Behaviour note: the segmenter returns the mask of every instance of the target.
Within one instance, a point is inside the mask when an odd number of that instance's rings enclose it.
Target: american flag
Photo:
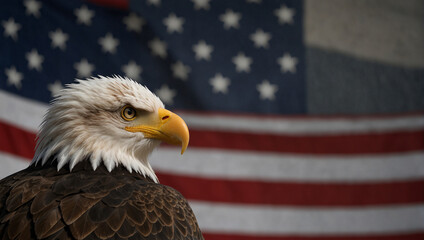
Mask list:
[[[33,155],[36,132],[51,99],[65,84],[94,75],[125,75],[145,85],[159,96],[168,108],[177,112],[188,124],[191,136],[189,150],[180,158],[176,149],[164,146],[154,153],[150,161],[161,183],[174,187],[189,200],[207,240],[351,239],[424,239],[424,25],[424,15],[422,2],[343,1],[199,0],[142,0],[138,1],[96,0],[88,1],[42,0],[2,1],[0,12],[0,54],[0,178],[27,166]]]

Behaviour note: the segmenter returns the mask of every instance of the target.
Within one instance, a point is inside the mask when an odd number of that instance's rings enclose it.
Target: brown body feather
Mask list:
[[[158,184],[136,173],[131,173],[119,166],[109,173],[103,165],[93,172],[89,161],[84,161],[76,165],[72,172],[64,168],[57,172],[55,164],[47,164],[43,167],[30,167],[12,175],[0,181],[0,239],[147,239],[151,240],[168,239],[189,239],[198,240],[203,239],[195,217],[189,205],[180,193],[169,187]]]

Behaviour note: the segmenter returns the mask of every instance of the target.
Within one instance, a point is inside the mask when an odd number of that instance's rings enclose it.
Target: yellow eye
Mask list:
[[[131,121],[135,119],[136,117],[136,111],[133,107],[129,106],[126,106],[122,108],[121,113],[122,118],[127,121]]]

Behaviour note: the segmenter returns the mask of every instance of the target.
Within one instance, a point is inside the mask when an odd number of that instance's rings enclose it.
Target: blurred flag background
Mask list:
[[[299,1],[245,0],[223,1],[213,0],[159,0],[121,1],[113,0],[65,1],[18,0],[1,2],[0,10],[0,177],[4,177],[27,166],[34,153],[36,132],[51,99],[65,84],[94,75],[125,75],[148,87],[159,96],[168,108],[178,112],[187,122],[191,132],[190,148],[181,158],[177,149],[165,146],[154,153],[150,161],[162,183],[176,188],[190,201],[206,240],[349,239],[424,239],[424,2],[417,0],[342,0]]]

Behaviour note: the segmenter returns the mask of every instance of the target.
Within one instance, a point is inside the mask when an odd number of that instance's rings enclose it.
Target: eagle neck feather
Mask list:
[[[31,164],[35,166],[39,165],[43,166],[52,164],[53,162],[57,167],[57,171],[58,171],[67,166],[71,172],[78,163],[89,161],[94,172],[99,166],[104,165],[108,172],[112,172],[116,167],[121,166],[125,168],[130,173],[137,173],[151,179],[156,183],[158,183],[158,179],[147,159],[149,153],[145,153],[135,149],[122,149],[116,146],[106,146],[96,151],[87,151],[80,147],[81,148],[76,149],[72,147],[72,144],[67,146],[58,147],[58,144],[50,143],[48,148],[42,151],[37,151]],[[150,145],[156,145],[154,142]]]

